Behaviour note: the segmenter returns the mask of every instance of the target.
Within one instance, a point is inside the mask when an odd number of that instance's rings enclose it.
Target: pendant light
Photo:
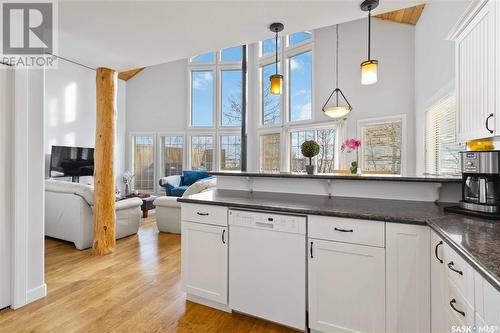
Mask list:
[[[379,0],[366,0],[361,3],[360,8],[364,11],[368,11],[368,60],[361,63],[361,83],[364,85],[369,85],[377,82],[377,73],[378,61],[371,59],[371,10],[375,9],[379,5]]]
[[[270,93],[276,95],[280,95],[282,92],[282,86],[283,76],[279,74],[278,73],[278,33],[284,30],[284,25],[281,23],[274,23],[270,25],[269,29],[273,32],[275,33],[276,60],[275,64],[276,68],[275,74],[270,76]]]
[[[336,28],[336,87],[330,95],[323,107],[322,111],[328,116],[336,119],[344,117],[352,110],[352,107],[339,87],[339,27],[337,23]]]

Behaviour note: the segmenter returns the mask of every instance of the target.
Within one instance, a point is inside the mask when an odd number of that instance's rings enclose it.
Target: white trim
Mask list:
[[[158,183],[157,170],[158,167],[156,162],[157,160],[157,133],[153,132],[129,132],[129,161],[130,171],[135,175],[134,166],[134,139],[133,141],[134,136],[151,136],[153,139],[153,189],[150,191],[155,192],[157,188],[156,184]],[[141,193],[143,192],[147,192],[150,190],[137,190]],[[135,182],[133,188],[130,189],[135,191]]]
[[[398,114],[400,115],[395,115],[380,117],[359,119],[357,122],[357,136],[361,141],[361,125],[367,124],[372,125],[382,124],[387,123],[401,121],[401,166],[400,175],[405,175],[407,167],[407,135],[406,118],[406,114]],[[359,154],[359,168],[363,169],[363,165],[362,150]]]
[[[46,296],[47,294],[47,286],[45,282],[44,284],[43,284],[39,286],[28,290],[26,295],[27,303],[30,303]]]
[[[489,1],[497,1],[495,0],[473,0],[469,5],[465,11],[456,23],[452,28],[448,34],[445,39],[448,40],[457,40],[464,31],[475,17],[488,2]]]

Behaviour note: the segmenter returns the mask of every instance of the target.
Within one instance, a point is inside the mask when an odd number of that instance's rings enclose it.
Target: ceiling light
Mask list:
[[[269,29],[273,32],[275,33],[275,38],[276,56],[275,61],[276,69],[275,74],[270,76],[270,93],[276,95],[278,95],[282,93],[282,86],[283,76],[279,74],[278,73],[278,33],[282,31],[284,29],[284,25],[281,23],[274,23],[270,25]]]
[[[365,0],[360,6],[361,10],[368,11],[368,60],[361,63],[361,83],[364,85],[369,85],[377,82],[377,76],[378,60],[371,60],[371,10],[375,9],[379,5],[379,0]]]

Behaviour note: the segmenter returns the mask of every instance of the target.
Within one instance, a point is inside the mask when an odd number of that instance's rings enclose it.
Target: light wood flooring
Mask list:
[[[153,216],[145,221],[138,234],[118,241],[115,253],[102,257],[93,256],[91,250],[78,251],[72,244],[52,239],[46,239],[45,267],[46,271],[45,279],[48,287],[48,296],[44,298],[15,311],[10,309],[0,311],[0,333],[23,332],[55,332],[59,333],[76,332],[96,333],[113,332],[287,332],[296,332],[284,327],[237,313],[229,314],[187,301],[180,287],[180,236],[172,234],[158,232]]]

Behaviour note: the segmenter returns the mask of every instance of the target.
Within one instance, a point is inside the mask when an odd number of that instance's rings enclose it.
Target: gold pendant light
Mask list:
[[[280,95],[282,92],[282,88],[283,76],[279,74],[278,73],[278,33],[284,30],[284,25],[281,23],[274,23],[270,25],[269,29],[273,32],[275,33],[276,60],[275,61],[276,69],[275,74],[270,76],[270,93],[276,95]]]
[[[361,83],[364,85],[368,85],[376,83],[378,79],[377,77],[378,61],[371,59],[371,10],[375,9],[379,5],[379,0],[365,0],[360,6],[361,10],[368,11],[368,60],[361,63]]]
[[[323,107],[322,110],[326,115],[332,118],[337,119],[345,117],[352,109],[352,107],[339,87],[339,49],[339,27],[337,23],[336,28],[336,38],[337,36],[336,45],[336,87],[330,95]]]

